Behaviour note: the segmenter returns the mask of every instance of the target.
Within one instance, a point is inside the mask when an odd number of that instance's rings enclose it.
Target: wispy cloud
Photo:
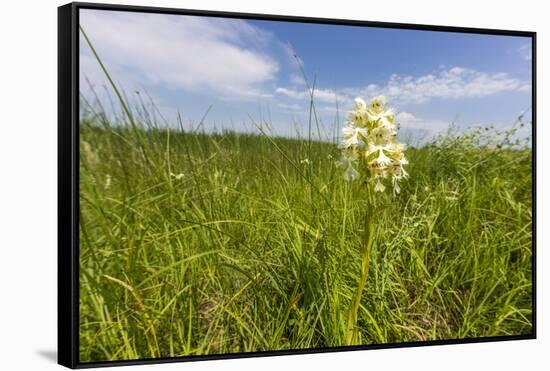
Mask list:
[[[303,76],[297,73],[292,73],[291,75],[290,73],[289,79],[290,83],[296,86],[305,86],[306,84],[306,83]]]
[[[447,122],[442,120],[430,120],[418,117],[410,112],[400,112],[395,115],[395,120],[402,128],[407,129],[422,129],[427,131],[431,134],[444,131],[450,126],[451,122]]]
[[[458,67],[454,67],[446,69],[442,68],[433,73],[417,76],[392,74],[385,85],[371,84],[364,87],[353,87],[337,89],[316,89],[314,94],[317,99],[324,102],[335,102],[337,96],[340,101],[349,100],[355,96],[371,97],[378,95],[386,95],[394,102],[402,104],[411,103],[415,104],[424,103],[434,98],[445,99],[474,98],[485,97],[504,92],[518,91],[523,92],[529,92],[531,87],[529,82],[515,78],[506,73],[487,73],[468,68]],[[302,99],[309,98],[308,91],[279,87],[274,92],[296,99]]]
[[[427,118],[408,112],[403,111],[396,114],[395,118],[395,122],[399,124],[400,126],[399,136],[408,144],[413,146],[426,144],[435,138],[439,134],[447,131],[451,125],[453,120],[448,121],[439,119]]]
[[[269,114],[283,133],[293,133],[295,124],[308,123],[310,93],[302,74],[317,71],[318,79],[307,77],[309,82],[316,81],[314,94],[316,118],[330,125],[336,120],[343,122],[357,95],[368,99],[376,95],[386,95],[394,108],[402,109],[397,118],[404,130],[431,134],[446,130],[449,116],[457,112],[468,112],[468,119],[497,120],[529,101],[530,81],[523,80],[527,69],[525,63],[518,69],[518,60],[531,58],[531,46],[524,40],[513,40],[496,58],[510,58],[494,65],[486,59],[479,63],[474,49],[465,46],[462,52],[473,56],[457,66],[449,63],[449,55],[444,47],[419,62],[414,55],[404,55],[411,68],[418,63],[428,72],[389,74],[402,68],[402,64],[389,61],[379,71],[377,63],[367,66],[350,63],[357,56],[347,55],[325,56],[325,48],[306,48],[301,56],[305,59],[297,58],[292,43],[299,45],[311,33],[281,32],[281,23],[275,27],[261,21],[92,10],[82,10],[80,20],[115,80],[132,99],[134,89],[152,94],[157,104],[173,118],[177,112],[195,121],[202,117],[206,108],[213,105],[207,119],[225,124],[249,119],[249,113],[257,111],[258,105],[269,107]],[[81,88],[88,99],[85,77],[89,78],[100,95],[107,81],[87,45],[81,37],[80,60]],[[490,100],[477,99],[493,96],[503,103],[486,107]],[[366,70],[371,80],[357,79],[358,75],[364,77]],[[109,99],[98,98],[109,109]],[[449,43],[448,48],[456,53],[456,45]]]
[[[533,60],[532,59],[532,51],[531,44],[524,44],[517,49],[517,53],[521,56],[520,57],[527,61]]]
[[[259,95],[264,84],[275,79],[279,66],[276,60],[265,51],[269,45],[271,35],[243,21],[230,19],[216,19],[200,17],[96,11],[86,10],[81,13],[81,23],[106,63],[113,71],[125,70],[125,83],[157,85],[169,88],[197,91],[205,90],[224,95],[247,97]],[[85,64],[82,73],[95,77],[96,75],[89,65]],[[88,47],[83,47],[83,54],[89,54]]]
[[[277,106],[282,109],[286,111],[292,111],[301,112],[305,112],[307,108],[299,104],[295,103],[294,104],[278,103]]]
[[[279,87],[275,89],[275,93],[288,97],[301,100],[306,99],[310,100],[310,92],[306,88],[298,90],[291,88]],[[334,90],[330,89],[317,89],[317,88],[313,90],[313,97],[314,101],[319,101],[333,103],[342,96]]]
[[[485,97],[504,92],[519,91],[530,91],[530,83],[513,77],[506,73],[488,73],[461,67],[455,67],[448,69],[441,69],[434,73],[415,77],[410,75],[404,76],[395,74],[390,77],[386,85],[380,86],[373,84],[359,91],[360,95],[369,96],[383,94],[402,103],[423,103],[433,98],[449,99]]]

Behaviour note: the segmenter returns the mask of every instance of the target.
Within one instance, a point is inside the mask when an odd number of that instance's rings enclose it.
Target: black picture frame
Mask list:
[[[152,7],[74,2],[58,7],[58,363],[69,368],[81,368],[146,364],[286,355],[424,346],[536,339],[537,320],[536,301],[536,108],[536,32],[414,24],[356,20],[274,15]],[[524,335],[408,342],[309,349],[281,350],[246,353],[215,354],[211,355],[113,361],[90,362],[83,363],[79,360],[79,178],[79,14],[80,9],[106,10],[231,18],[341,25],[368,26],[372,27],[496,35],[521,36],[530,38],[532,49],[532,118],[532,203],[533,207],[532,240],[532,333]]]

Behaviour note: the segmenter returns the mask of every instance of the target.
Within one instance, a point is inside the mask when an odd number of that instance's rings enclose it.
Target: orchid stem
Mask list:
[[[346,339],[346,345],[359,345],[359,334],[357,325],[358,319],[358,312],[360,305],[362,296],[368,277],[371,253],[374,242],[375,228],[373,217],[373,210],[372,187],[369,183],[367,186],[367,190],[369,205],[367,206],[364,220],[365,226],[363,244],[363,253],[362,257],[360,277],[357,289],[354,297],[351,303],[348,320]]]

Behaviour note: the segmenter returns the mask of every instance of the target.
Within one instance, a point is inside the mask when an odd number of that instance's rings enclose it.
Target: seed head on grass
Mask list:
[[[403,166],[409,163],[404,154],[406,146],[397,140],[398,125],[394,121],[394,112],[387,107],[385,96],[376,96],[367,104],[362,98],[356,97],[354,109],[349,112],[347,124],[343,129],[343,140],[341,144],[342,154],[342,163],[346,168],[343,178],[348,181],[357,179],[361,174],[355,167],[363,168],[363,173],[369,182],[375,182],[374,191],[379,192],[384,192],[386,187],[381,180],[390,178],[394,193],[400,193],[398,182],[408,176]]]

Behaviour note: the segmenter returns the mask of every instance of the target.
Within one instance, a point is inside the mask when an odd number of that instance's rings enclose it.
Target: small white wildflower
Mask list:
[[[345,181],[352,181],[356,179],[359,175],[359,172],[353,168],[352,164],[348,165],[343,175],[343,177]]]
[[[396,182],[394,182],[393,188],[394,194],[399,194],[401,189],[400,188],[399,184]]]
[[[354,149],[350,148],[351,149],[343,149],[341,153],[341,157],[340,160],[342,164],[347,165],[347,161],[350,161],[354,163],[358,161],[359,160],[359,156],[358,152]]]
[[[170,173],[170,176],[176,179],[177,180],[182,180],[184,177],[185,176],[184,173],[180,173],[176,174],[174,173]]]
[[[340,163],[339,161],[338,166],[342,166],[347,168],[348,166],[352,166],[355,161],[350,158],[346,156],[342,155],[341,159],[340,157]]]
[[[362,98],[358,97],[357,96],[354,100],[356,104],[356,107],[361,109],[365,109],[367,108],[367,104],[366,103]]]
[[[386,187],[381,183],[379,179],[378,179],[375,185],[374,190],[376,192],[384,192]]]
[[[376,96],[371,99],[370,106],[371,111],[375,112],[379,112],[383,110],[385,107],[387,102],[387,98],[385,96],[381,95],[380,96]]]
[[[364,140],[367,136],[367,130],[364,128],[358,127],[351,125],[347,125],[342,130],[344,139],[342,143],[342,148],[347,148],[358,145],[362,139]]]
[[[399,178],[394,176],[392,179],[392,182],[394,195],[400,193],[401,189],[398,183]]]
[[[299,162],[302,164],[308,165],[312,163],[311,162],[310,160],[306,158],[307,159],[303,159]]]
[[[358,159],[356,152],[347,150],[343,152],[342,156],[338,165],[346,168],[343,175],[344,180],[349,181],[353,181],[359,176],[359,172],[354,168],[354,166]]]
[[[395,166],[393,173],[393,177],[397,179],[398,180],[407,179],[409,175],[407,171],[402,167],[404,166],[397,166],[396,168]]]
[[[378,152],[378,156],[370,163],[372,163],[380,167],[384,167],[390,165],[392,161],[391,160],[384,152],[384,151],[381,147]]]

